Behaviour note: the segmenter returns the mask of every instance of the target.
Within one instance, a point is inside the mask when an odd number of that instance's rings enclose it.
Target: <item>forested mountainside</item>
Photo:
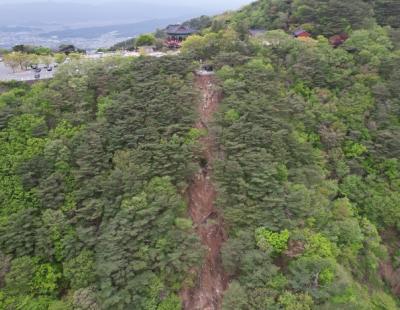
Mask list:
[[[63,67],[52,81],[31,86],[13,83],[0,86],[0,309],[155,309],[159,310],[200,309],[198,304],[185,302],[185,292],[196,289],[208,252],[189,216],[187,192],[200,169],[207,169],[207,162],[198,154],[205,137],[213,137],[216,149],[210,174],[216,189],[217,221],[213,214],[203,220],[207,228],[223,224],[224,236],[219,258],[227,284],[222,301],[217,298],[214,309],[232,310],[269,309],[398,309],[400,292],[400,96],[399,2],[395,1],[325,1],[309,0],[287,1],[269,0],[256,2],[240,11],[216,17],[210,26],[184,43],[181,55],[159,58],[118,59],[73,63]],[[200,60],[213,66],[217,76],[206,86],[221,94],[218,107],[208,128],[198,129],[198,107],[203,95],[196,83],[195,71]],[[335,49],[328,41],[329,36],[343,32],[350,36],[345,43]],[[314,38],[295,39],[289,31],[298,27],[306,28]],[[256,37],[249,36],[248,28],[265,28],[267,32]]]
[[[90,63],[65,67],[50,84],[37,84],[33,86],[13,87],[1,96],[1,182],[1,226],[0,231],[1,263],[1,280],[0,309],[135,309],[169,309],[179,302],[175,294],[186,278],[188,270],[200,262],[201,250],[186,214],[186,207],[181,192],[185,187],[185,182],[193,169],[191,165],[193,134],[190,129],[194,122],[196,93],[191,85],[190,73],[192,68],[185,58],[165,58],[158,60],[144,58],[136,61],[110,60],[103,63]]]
[[[228,17],[237,22],[245,23],[252,27],[265,27],[269,29],[286,29],[301,25],[307,30],[315,34],[331,35],[336,34],[342,31],[350,31],[365,28],[376,22],[383,26],[400,27],[400,22],[399,18],[400,10],[400,3],[396,0],[354,0],[350,1],[336,0],[259,0],[248,6],[244,7],[241,11],[221,16],[224,18]]]

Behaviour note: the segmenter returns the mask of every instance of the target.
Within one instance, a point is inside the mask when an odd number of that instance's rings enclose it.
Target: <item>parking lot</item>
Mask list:
[[[13,72],[11,68],[7,66],[2,62],[0,60],[0,81],[13,81],[11,80],[19,81],[25,81],[44,80],[53,78],[58,69],[53,66],[52,64],[53,70],[48,72],[44,65],[40,65],[41,70],[40,74],[40,78],[35,78],[36,73],[33,69],[26,71],[21,71]],[[123,57],[139,57],[141,54],[137,52],[130,52],[126,51],[124,52],[120,52],[98,53],[85,55],[83,59],[94,60],[99,60],[104,58],[116,56]],[[168,55],[177,55],[181,52],[178,51],[166,52],[156,52],[152,51],[144,54],[150,57],[162,57]]]
[[[34,75],[36,74],[34,70],[23,71],[13,72],[11,68],[7,67],[3,62],[0,62],[0,81],[13,81],[11,80],[20,81],[28,81],[37,80]],[[56,69],[54,67],[53,71],[49,71],[41,66],[42,69],[40,73],[40,80],[49,79],[53,77],[55,73]]]

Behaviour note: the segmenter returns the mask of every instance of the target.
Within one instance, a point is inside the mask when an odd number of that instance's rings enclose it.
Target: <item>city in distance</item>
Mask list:
[[[141,0],[121,1],[117,3],[107,0],[103,1],[85,0],[70,0],[36,1],[32,0],[0,1],[0,47],[9,48],[18,44],[44,45],[50,47],[56,47],[62,44],[73,44],[86,49],[105,47],[109,47],[116,43],[136,36],[141,33],[151,32],[158,28],[162,28],[171,23],[178,23],[204,14],[211,15],[219,13],[227,9],[235,9],[251,1],[247,0],[221,1],[200,0],[190,1],[175,0],[167,1],[145,1]]]

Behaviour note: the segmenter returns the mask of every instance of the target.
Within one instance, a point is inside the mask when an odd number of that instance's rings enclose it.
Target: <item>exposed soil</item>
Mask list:
[[[208,131],[207,135],[200,139],[200,143],[202,148],[200,156],[199,170],[194,176],[187,193],[190,214],[197,233],[207,251],[201,270],[198,270],[197,282],[194,288],[186,289],[182,292],[183,305],[185,310],[220,310],[223,293],[227,287],[228,281],[227,277],[223,269],[221,259],[221,248],[226,238],[224,230],[223,219],[215,207],[215,201],[217,194],[211,178],[213,171],[213,162],[217,155],[215,140],[212,134]],[[211,75],[198,75],[196,84],[201,93],[202,97],[199,106],[199,119],[196,124],[196,128],[207,130],[209,125],[221,99],[221,92],[216,90],[213,82],[215,78]]]
[[[393,294],[400,297],[400,268],[394,266],[393,262],[389,260],[380,262],[380,274],[381,276],[389,286],[391,289]],[[387,248],[390,256],[393,257],[400,246],[400,238],[399,234],[395,228],[387,229],[381,232],[381,236],[383,241]]]
[[[390,261],[385,261],[387,262],[381,262],[380,265],[380,272],[381,276],[390,287],[391,289],[393,294],[397,296],[400,296],[400,269],[395,269]]]

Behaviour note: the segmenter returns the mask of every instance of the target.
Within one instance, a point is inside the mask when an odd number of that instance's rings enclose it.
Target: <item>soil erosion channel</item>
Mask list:
[[[189,208],[191,217],[197,233],[201,240],[207,252],[201,270],[199,270],[198,279],[194,288],[183,291],[183,301],[185,310],[216,310],[220,309],[222,297],[227,285],[228,281],[223,269],[221,259],[221,248],[226,238],[223,227],[223,220],[215,207],[215,201],[217,194],[216,190],[212,182],[213,162],[217,154],[215,142],[215,137],[207,130],[209,125],[221,99],[221,92],[215,89],[213,75],[204,75],[198,74],[196,84],[201,93],[201,98],[199,106],[199,119],[196,124],[196,128],[203,130],[208,133],[200,139],[201,151],[201,156],[200,169],[194,176],[188,191]]]

